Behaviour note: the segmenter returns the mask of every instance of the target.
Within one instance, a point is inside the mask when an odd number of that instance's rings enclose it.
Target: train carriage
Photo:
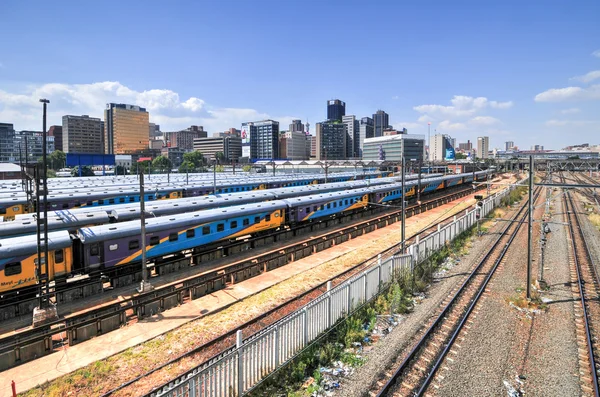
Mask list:
[[[295,223],[327,217],[343,212],[350,211],[367,207],[369,202],[368,189],[356,189],[354,190],[313,195],[291,199],[282,200],[287,204],[288,210],[287,221],[291,223]]]
[[[2,239],[0,245],[0,294],[15,290],[36,284],[35,267],[37,260],[37,235],[30,235],[11,238]],[[48,265],[49,275],[49,280],[54,280],[58,278],[66,278],[69,273],[71,273],[73,264],[72,243],[69,233],[66,231],[48,233],[48,248],[49,258]]]
[[[146,234],[147,259],[157,258],[223,240],[233,239],[241,236],[277,228],[284,223],[286,205],[282,201],[251,204],[242,207],[237,206],[171,216],[147,219]],[[80,229],[77,234],[82,246],[84,267],[87,271],[99,268],[108,268],[132,262],[141,261],[139,222],[131,221],[122,223]]]

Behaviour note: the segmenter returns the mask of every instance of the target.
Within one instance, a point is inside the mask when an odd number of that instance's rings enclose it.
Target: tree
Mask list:
[[[172,163],[170,159],[162,155],[157,157],[152,161],[152,168],[157,171],[160,172],[165,172],[169,171],[172,167]]]
[[[224,153],[219,151],[215,153],[215,157],[218,163],[222,162],[225,158]]]
[[[224,172],[224,166],[222,165],[215,165],[215,172]]]
[[[190,161],[184,161],[178,169],[179,173],[182,173],[191,172],[195,170],[195,164]]]
[[[47,157],[49,168],[53,169],[54,170],[58,170],[64,167],[66,163],[66,154],[63,152],[59,150],[55,150],[49,155]]]
[[[205,160],[203,155],[201,152],[197,151],[191,151],[193,152],[184,153],[183,158],[183,162],[189,161],[189,162],[193,163],[195,168],[197,168],[201,167],[205,164]]]
[[[462,159],[466,159],[468,157],[465,154],[461,153],[456,153],[455,155],[455,159],[458,160]]]
[[[138,174],[140,171],[144,173],[148,173],[151,163],[151,161],[147,160],[148,161],[138,162],[132,162],[131,171],[130,169],[131,174]]]
[[[94,172],[91,167],[87,166],[82,166],[81,176],[87,177],[88,176],[95,176]],[[75,177],[79,176],[79,167],[77,166],[71,170],[71,175]]]
[[[246,172],[250,172],[252,168],[252,166],[250,165],[244,165],[242,168],[243,171]]]

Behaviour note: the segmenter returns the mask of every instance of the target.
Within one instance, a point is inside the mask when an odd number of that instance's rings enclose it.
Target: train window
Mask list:
[[[248,218],[244,218],[243,221],[243,226],[248,226],[249,224],[249,220]]]
[[[206,226],[202,227],[202,235],[206,235],[210,234],[210,226]]]
[[[4,208],[0,208],[0,215],[2,215],[6,214],[6,209]]]
[[[135,198],[133,197],[129,197],[129,202],[135,202]]]
[[[111,244],[113,245],[109,245],[109,249],[110,251],[114,251],[118,249],[118,244]]]
[[[238,222],[236,221],[231,221],[230,227],[233,228],[237,228],[238,224]]]
[[[74,205],[74,207],[80,207],[81,203],[80,205],[80,202],[75,202]]]
[[[260,223],[260,217],[255,217],[254,220],[254,224],[256,224]]]
[[[69,207],[68,203],[63,203],[62,206],[63,210],[64,209],[70,208]]]
[[[103,205],[104,204],[104,200],[98,200],[98,205]]]
[[[178,239],[178,234],[176,233],[170,233],[169,236],[169,241],[177,241]]]
[[[158,245],[160,242],[160,237],[158,236],[151,236],[150,239],[150,244],[151,246]]]
[[[139,240],[132,240],[130,241],[129,242],[129,249],[131,250],[140,248],[139,247]]]
[[[318,210],[318,206],[314,206],[313,209],[314,213],[315,212]]]
[[[161,199],[163,196],[160,194],[158,194],[157,198],[158,196],[158,199]]]
[[[191,238],[195,237],[195,229],[188,229],[186,232],[186,236],[187,238]]]
[[[125,198],[121,198],[123,197],[119,198],[119,202],[121,203],[124,203],[125,202]]]
[[[333,202],[333,208],[336,208],[337,206],[337,202]]]
[[[327,209],[330,209],[331,207],[331,203],[327,203]]]
[[[114,204],[115,203],[114,199],[109,199],[109,204]]]
[[[347,198],[345,201],[345,205],[348,205],[349,204],[349,200]]]
[[[219,223],[218,225],[217,223],[217,232],[221,232],[224,231],[224,225],[223,223]]]
[[[63,262],[64,260],[64,249],[54,250],[54,258],[55,264],[58,264]]]
[[[99,255],[99,248],[98,244],[92,244],[90,247],[90,254],[91,256],[95,256]]]
[[[271,215],[269,214],[265,216],[265,219],[268,223],[271,219]]]
[[[306,207],[306,212],[307,214],[310,213],[310,207]]]
[[[93,202],[91,201],[89,201],[85,204],[88,206],[92,206],[93,204]]]
[[[13,262],[11,263],[7,263],[5,266],[4,271],[4,275],[6,276],[10,276],[20,274],[22,270],[21,266],[21,262]]]

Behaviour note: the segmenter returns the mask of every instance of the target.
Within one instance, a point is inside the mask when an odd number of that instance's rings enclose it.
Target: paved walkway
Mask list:
[[[321,265],[344,254],[355,250],[368,241],[376,240],[394,233],[400,236],[401,224],[399,222],[370,233],[263,274],[158,314],[120,329],[92,339],[0,373],[0,397],[11,396],[11,379],[16,382],[18,392],[22,392],[85,366],[96,361],[101,360],[165,333],[193,320],[221,310],[238,301],[260,292],[272,286],[303,272]],[[475,204],[475,198],[471,195],[407,219],[406,232],[407,238],[446,216],[463,212],[467,208]]]

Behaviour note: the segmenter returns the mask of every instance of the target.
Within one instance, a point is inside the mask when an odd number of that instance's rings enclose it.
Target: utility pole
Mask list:
[[[140,171],[140,188],[139,192],[140,196],[140,219],[141,241],[141,250],[142,278],[140,286],[138,290],[139,293],[147,292],[152,290],[153,288],[151,284],[148,279],[148,270],[146,264],[146,242],[145,213],[145,200],[144,179],[144,175],[142,167],[138,167]]]
[[[213,169],[213,195],[215,195],[217,194],[216,181],[216,173],[217,159],[215,156],[214,160]]]
[[[530,156],[529,161],[529,198],[528,229],[528,241],[527,264],[527,288],[526,286],[527,299],[531,299],[531,278],[532,256],[532,243],[533,221],[533,180],[534,176],[533,167],[533,156]]]
[[[37,171],[35,176],[36,182],[37,242],[37,258],[36,271],[39,285],[38,294],[39,296],[38,307],[34,308],[32,323],[34,327],[56,320],[58,317],[56,307],[50,301],[49,287],[48,232],[47,209],[47,142],[46,129],[47,105],[50,101],[46,99],[39,100],[43,105],[42,158],[42,164],[38,164]],[[41,206],[43,206],[43,218],[41,215]]]
[[[405,212],[406,207],[405,192],[405,160],[404,153],[402,153],[402,162],[401,167],[402,165],[401,176],[401,187],[402,193],[401,197],[402,201],[401,208],[402,216],[401,223],[402,221],[401,238],[401,244],[402,254],[406,253],[405,252],[405,219],[406,221]]]
[[[422,163],[422,159],[419,160],[418,171],[418,178],[417,201],[420,205],[420,201],[421,183],[421,175]]]

